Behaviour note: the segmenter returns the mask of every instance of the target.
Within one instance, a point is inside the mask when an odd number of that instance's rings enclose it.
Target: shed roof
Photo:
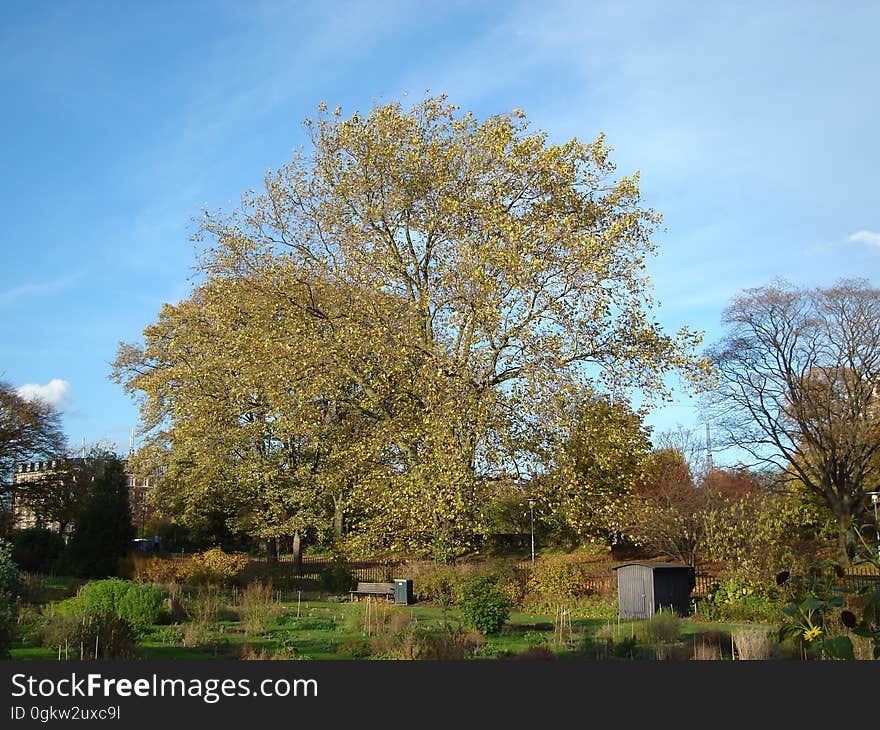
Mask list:
[[[623,563],[612,568],[614,570],[629,566],[640,566],[649,568],[654,570],[673,569],[680,569],[682,568],[693,569],[693,566],[679,563],[659,563],[634,561],[632,562]]]

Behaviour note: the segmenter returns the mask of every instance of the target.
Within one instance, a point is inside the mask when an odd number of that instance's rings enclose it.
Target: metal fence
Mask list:
[[[405,563],[392,561],[363,560],[347,562],[346,566],[354,575],[357,580],[368,582],[389,582],[396,578],[407,577]],[[616,574],[607,565],[595,566],[576,564],[584,570],[584,585],[589,592],[601,595],[615,595],[617,590]],[[849,569],[843,580],[845,586],[853,590],[876,586],[880,586],[880,573],[874,566],[854,566]],[[308,579],[319,579],[322,571],[333,562],[331,558],[320,556],[303,556],[301,560],[301,571],[297,576]],[[718,582],[718,577],[696,571],[692,598],[703,599],[711,592],[713,585]],[[524,585],[531,574],[532,566],[529,561],[516,563],[515,567]],[[291,555],[278,556],[276,562],[281,565],[289,566],[292,571],[295,561]],[[266,558],[257,559],[263,565],[268,562]]]
[[[841,584],[847,589],[855,591],[867,588],[880,587],[880,573],[874,566],[852,566],[841,579]],[[718,583],[719,579],[715,576],[697,573],[695,577],[695,587],[692,593],[693,598],[704,598],[711,592],[713,585]]]
[[[876,567],[868,565],[869,566],[853,566],[848,569],[843,579],[844,585],[848,588],[855,590],[866,588],[880,587],[880,572]]]
[[[717,578],[710,575],[697,572],[694,577],[695,580],[695,584],[691,594],[693,598],[701,599],[706,597],[709,593],[713,584],[717,582]]]

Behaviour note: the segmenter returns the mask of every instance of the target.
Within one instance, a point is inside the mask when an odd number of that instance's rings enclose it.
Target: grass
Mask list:
[[[63,576],[23,573],[24,599],[29,603],[36,606],[43,605],[76,595],[78,588],[87,580],[68,576]]]
[[[51,648],[28,646],[14,647],[10,649],[10,658],[14,660],[52,660],[57,659],[57,651]]]
[[[224,590],[210,599],[193,591],[185,602],[192,617],[174,626],[153,626],[139,642],[140,657],[147,659],[236,659],[243,656],[335,660],[354,659],[352,652],[372,640],[377,619],[374,604],[368,627],[365,619],[366,603],[346,603],[337,597],[290,593],[259,601],[258,623],[241,610],[241,597]],[[486,659],[517,656],[537,646],[559,658],[582,659],[597,647],[608,647],[607,641],[630,643],[642,648],[627,655],[651,658],[650,642],[646,639],[645,622],[610,620],[606,618],[571,618],[571,638],[560,639],[554,630],[553,614],[513,612],[500,634],[487,637],[475,658]],[[692,646],[709,636],[725,658],[730,656],[731,632],[754,625],[733,625],[685,619],[680,622],[680,644]],[[428,630],[461,621],[460,613],[453,609],[446,610],[429,604],[418,604],[407,607],[388,606],[388,610],[405,612],[420,627]],[[11,650],[12,659],[57,659],[57,650],[24,643]],[[185,646],[184,636],[197,639]],[[199,623],[200,632],[192,632],[193,623]]]

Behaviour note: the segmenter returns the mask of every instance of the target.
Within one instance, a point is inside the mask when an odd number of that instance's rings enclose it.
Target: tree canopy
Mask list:
[[[439,96],[405,108],[396,102],[346,117],[321,105],[317,118],[305,122],[312,146],[266,177],[263,191],[246,193],[236,211],[204,214],[197,237],[206,247],[199,267],[205,279],[189,300],[167,307],[146,331],[144,346],[121,345],[113,376],[143,398],[145,425],[163,432],[173,453],[187,453],[195,469],[212,469],[211,483],[235,500],[257,483],[289,486],[268,488],[282,504],[284,530],[296,529],[296,515],[322,515],[329,502],[347,511],[352,541],[375,547],[455,554],[479,528],[487,480],[538,472],[548,444],[562,442],[571,429],[572,404],[599,393],[640,392],[648,400],[669,395],[665,375],[676,369],[699,379],[706,364],[692,353],[700,337],[687,329],[668,336],[654,319],[645,261],[656,249],[651,237],[660,216],[639,204],[638,175],[616,178],[605,141],[552,143],[545,132],[531,132],[520,110],[479,120]]]
[[[543,513],[542,518],[558,530],[572,534],[578,543],[594,539],[606,540],[625,523],[626,502],[645,470],[650,448],[650,430],[644,425],[640,416],[625,402],[612,402],[606,398],[595,397],[581,404],[571,433],[552,462],[553,467],[546,476],[536,479],[536,490]]]
[[[0,485],[9,477],[17,464],[41,457],[50,458],[64,451],[65,441],[61,427],[59,414],[50,404],[38,399],[28,400],[19,395],[10,384],[0,381]]]

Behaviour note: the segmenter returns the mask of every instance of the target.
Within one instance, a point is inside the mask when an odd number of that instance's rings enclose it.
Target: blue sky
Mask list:
[[[71,442],[111,440],[125,447],[138,409],[107,375],[119,340],[135,341],[163,304],[185,297],[194,260],[190,221],[203,208],[229,208],[244,190],[258,186],[267,168],[282,164],[304,140],[300,123],[321,101],[349,112],[403,96],[447,92],[451,101],[482,116],[519,107],[557,142],[576,136],[585,142],[604,130],[621,174],[640,170],[645,203],[663,214],[658,257],[649,264],[663,324],[672,331],[685,323],[706,332],[707,343],[721,336],[720,313],[733,294],[782,276],[800,285],[827,285],[842,276],[863,276],[877,284],[880,271],[880,64],[876,50],[880,3],[704,2],[424,2],[320,3],[296,2],[7,2],[0,25],[0,171],[0,272],[0,378],[60,403]],[[701,426],[692,400],[684,396],[648,419],[658,429]]]

